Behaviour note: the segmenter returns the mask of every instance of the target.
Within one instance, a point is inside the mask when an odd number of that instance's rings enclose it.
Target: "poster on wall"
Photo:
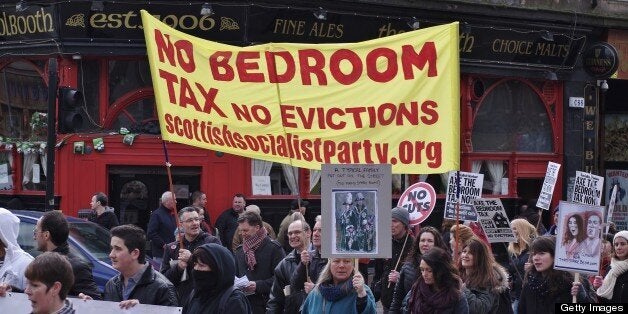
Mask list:
[[[375,258],[391,258],[391,231],[390,227],[391,215],[391,166],[387,164],[324,164],[322,168],[321,183],[321,201],[322,223],[323,230],[331,230],[323,234],[321,253],[323,257]]]
[[[556,269],[593,274],[597,274],[599,270],[601,244],[600,240],[603,222],[604,207],[571,202],[561,201],[559,205],[559,220],[556,239],[555,264]]]
[[[590,205],[600,205],[601,203],[604,179],[603,177],[599,176],[589,173],[578,171],[576,171],[576,176],[572,193],[573,202]]]
[[[628,188],[628,170],[620,170],[606,169],[606,178],[607,182],[605,194],[606,198],[606,203],[610,205],[609,202],[613,187],[617,186],[616,196],[615,197],[615,206],[613,207],[612,214],[610,218],[611,221],[615,222],[617,230],[628,230],[628,197],[626,192]]]
[[[449,219],[457,219],[456,209],[459,198],[460,208],[459,219],[465,221],[477,221],[477,215],[473,207],[473,199],[481,198],[481,194],[483,186],[484,176],[483,174],[458,171],[450,171],[448,179],[447,192],[444,215],[444,218]]]

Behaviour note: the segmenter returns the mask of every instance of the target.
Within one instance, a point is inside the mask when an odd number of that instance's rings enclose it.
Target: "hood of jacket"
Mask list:
[[[493,289],[493,291],[497,293],[501,293],[506,291],[509,289],[509,285],[508,278],[509,280],[509,275],[506,269],[503,267],[499,265],[495,265],[493,268],[497,281],[498,279],[498,284]]]
[[[18,217],[5,208],[0,208],[0,238],[5,248],[5,253],[4,262],[0,270],[0,281],[4,281],[24,291],[25,286],[25,282],[23,274],[26,267],[34,258],[21,249],[16,241],[19,234],[20,221]],[[9,278],[8,276],[10,272],[14,278]]]
[[[221,245],[214,243],[207,244],[203,244],[197,248],[205,250],[214,261],[217,266],[217,270],[211,269],[217,277],[218,275],[218,289],[222,290],[233,286],[234,278],[236,274],[235,264],[235,260],[231,252]]]

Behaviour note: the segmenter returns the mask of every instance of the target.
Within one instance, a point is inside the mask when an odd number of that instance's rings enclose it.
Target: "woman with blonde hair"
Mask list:
[[[302,307],[302,314],[313,313],[370,314],[375,314],[376,310],[375,299],[370,289],[364,282],[363,276],[356,270],[354,274],[354,259],[348,258],[331,258],[321,273],[316,286],[308,295]]]
[[[529,259],[529,248],[532,240],[538,236],[536,228],[529,222],[525,219],[520,218],[518,219],[514,219],[510,224],[515,237],[515,242],[510,242],[507,249],[509,254],[509,258],[508,271],[512,280],[511,296],[513,301],[512,305],[514,313],[517,313],[517,308],[521,292],[522,284],[525,273],[525,265]]]

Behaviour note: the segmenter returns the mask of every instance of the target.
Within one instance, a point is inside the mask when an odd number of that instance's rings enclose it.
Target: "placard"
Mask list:
[[[573,202],[590,205],[600,205],[602,196],[604,178],[593,174],[579,171],[576,171],[576,175],[573,192]]]
[[[561,165],[550,161],[548,164],[545,177],[540,194],[536,203],[536,207],[541,208],[548,210],[550,206],[556,182],[557,182],[559,171]]]
[[[517,241],[510,226],[510,222],[500,199],[496,198],[479,198],[473,200],[474,208],[477,214],[478,220],[489,242],[489,243],[510,242]]]
[[[182,313],[182,307],[174,307],[143,304],[138,304],[129,309],[123,310],[119,308],[119,302],[103,301],[90,300],[86,301],[73,298],[69,298],[76,313],[105,314],[117,314],[121,313],[138,314],[148,313],[155,314],[178,314]],[[26,294],[22,293],[7,293],[7,297],[0,297],[0,307],[3,313],[29,313],[32,311],[31,302]]]
[[[404,208],[409,211],[409,225],[412,227],[421,223],[429,217],[435,207],[436,201],[436,193],[433,187],[428,182],[419,182],[412,185],[405,190],[399,199],[397,206]]]
[[[255,195],[272,195],[270,176],[252,176],[252,194]]]
[[[321,256],[326,257],[371,258],[388,258],[392,257],[391,246],[391,231],[390,227],[391,217],[391,165],[387,164],[326,164],[322,166],[321,187],[321,201],[322,223],[323,230],[330,230],[322,235],[322,240]]]
[[[554,268],[568,271],[579,272],[590,274],[597,274],[599,270],[601,243],[601,234],[604,210],[604,207],[583,204],[571,202],[561,201],[559,205],[559,221],[557,230]]]
[[[444,218],[449,219],[457,219],[456,211],[457,201],[459,196],[460,208],[459,219],[465,221],[477,221],[477,215],[473,207],[473,200],[481,197],[481,194],[483,186],[484,174],[455,171],[451,171],[449,174],[447,190],[447,194],[444,214]]]

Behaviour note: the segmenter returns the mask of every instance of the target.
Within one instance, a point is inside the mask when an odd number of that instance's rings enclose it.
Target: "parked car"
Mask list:
[[[111,261],[109,257],[110,249],[110,232],[106,229],[94,223],[81,219],[73,217],[67,217],[70,229],[70,233],[68,242],[71,252],[82,257],[92,265],[93,269],[93,276],[96,283],[102,292],[107,281],[119,273],[111,265]],[[37,246],[33,234],[37,221],[43,214],[44,212],[23,210],[11,210],[20,220],[20,232],[18,238],[18,242],[22,249],[29,253],[34,257],[42,253],[37,250]]]

